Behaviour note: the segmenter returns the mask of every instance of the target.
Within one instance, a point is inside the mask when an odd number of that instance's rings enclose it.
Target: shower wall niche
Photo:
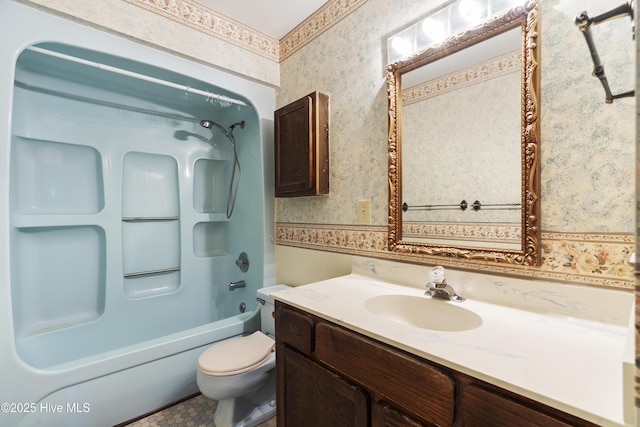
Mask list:
[[[253,165],[245,169],[236,215],[226,218],[226,203],[233,158],[231,148],[224,134],[200,127],[200,120],[213,117],[225,125],[244,119],[253,130],[238,134],[240,163],[261,158],[257,114],[247,104],[231,105],[224,98],[233,95],[215,86],[165,70],[108,55],[59,44],[44,44],[23,51],[16,64],[11,132],[10,193],[11,295],[16,347],[22,359],[36,368],[48,368],[209,323],[234,314],[245,291],[228,293],[228,282],[243,278],[252,284],[251,295],[262,283],[262,257],[264,221],[258,220],[235,226],[233,222],[246,219],[247,199],[253,197],[249,185],[263,182],[262,169]],[[239,251],[260,249],[252,255],[256,265],[250,276],[239,278],[234,262]],[[260,220],[264,217],[263,207],[254,205],[249,207]],[[127,73],[111,72],[109,67],[115,67]],[[211,96],[193,93],[195,88]],[[98,69],[95,63],[108,65]],[[157,79],[171,84],[158,84]]]
[[[127,296],[134,298],[175,291],[180,283],[180,230],[178,172],[177,164],[174,157],[150,153],[130,152],[124,155],[122,187],[122,257],[124,273],[124,291]]]
[[[200,159],[195,162],[194,175],[194,203],[193,207],[198,213],[209,214],[226,215],[226,202],[228,195],[228,183],[230,176],[226,162],[207,159]],[[193,251],[197,257],[209,257],[223,255],[228,247],[227,228],[224,222],[198,222],[193,229]]]
[[[105,296],[105,233],[102,227],[85,219],[102,211],[104,204],[101,157],[98,151],[91,147],[74,145],[61,142],[14,135],[11,172],[13,216],[12,251],[19,262],[15,263],[13,272],[15,280],[14,297],[21,309],[16,312],[15,321],[16,329],[26,336],[50,330],[95,320],[103,313]],[[62,295],[74,295],[64,304],[56,303]]]

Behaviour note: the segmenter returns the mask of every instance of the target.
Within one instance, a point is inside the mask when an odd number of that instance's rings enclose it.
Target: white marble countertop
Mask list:
[[[457,304],[482,316],[482,325],[472,330],[456,332],[442,332],[423,329],[388,320],[367,310],[363,304],[368,298],[385,294],[398,294],[424,297],[424,289],[398,285],[374,277],[352,274],[274,293],[274,298],[350,329],[432,361],[603,426],[631,426],[630,421],[625,420],[623,404],[623,358],[630,328],[617,324],[523,310],[471,299],[458,303],[438,300],[443,304]]]

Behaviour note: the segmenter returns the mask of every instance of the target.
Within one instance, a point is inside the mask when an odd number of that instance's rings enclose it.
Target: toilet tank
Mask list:
[[[261,331],[275,338],[275,328],[274,313],[275,307],[274,300],[271,296],[271,293],[291,288],[289,285],[279,285],[257,289],[257,298],[261,305],[260,309],[261,319]]]

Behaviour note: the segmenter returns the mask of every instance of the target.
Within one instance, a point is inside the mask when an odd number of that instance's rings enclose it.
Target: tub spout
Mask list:
[[[247,285],[246,284],[244,280],[239,280],[241,281],[233,282],[229,283],[229,290],[232,291],[238,288],[243,288]]]

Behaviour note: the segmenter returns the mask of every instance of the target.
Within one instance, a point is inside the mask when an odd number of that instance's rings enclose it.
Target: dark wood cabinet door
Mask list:
[[[276,300],[275,322],[276,334],[277,340],[282,342],[302,353],[308,356],[313,351],[314,345],[314,329],[315,325],[312,317],[301,312],[287,308],[281,303]]]
[[[277,421],[278,427],[367,427],[369,423],[369,398],[364,390],[348,382],[331,372],[306,358],[284,345],[280,344],[277,350],[277,357],[279,361],[277,368],[278,382],[278,396]]]
[[[436,425],[445,426],[453,424],[455,415],[455,381],[444,371],[414,357],[335,325],[326,322],[316,325],[315,355],[318,359],[339,373],[364,386],[367,390],[411,414],[417,418]]]
[[[423,424],[404,413],[393,409],[384,403],[378,402],[373,405],[373,411],[372,427],[423,427],[430,426],[432,425]]]
[[[555,415],[548,413],[552,409],[546,408],[543,412],[542,408],[533,407],[533,402],[528,404],[514,400],[477,386],[471,385],[464,388],[462,392],[462,402],[460,407],[464,427],[560,427],[593,426],[592,424],[559,412]],[[565,420],[559,418],[567,418]]]
[[[315,92],[279,109],[274,113],[275,157],[275,197],[291,197],[327,194],[329,189],[328,168],[328,96]]]

